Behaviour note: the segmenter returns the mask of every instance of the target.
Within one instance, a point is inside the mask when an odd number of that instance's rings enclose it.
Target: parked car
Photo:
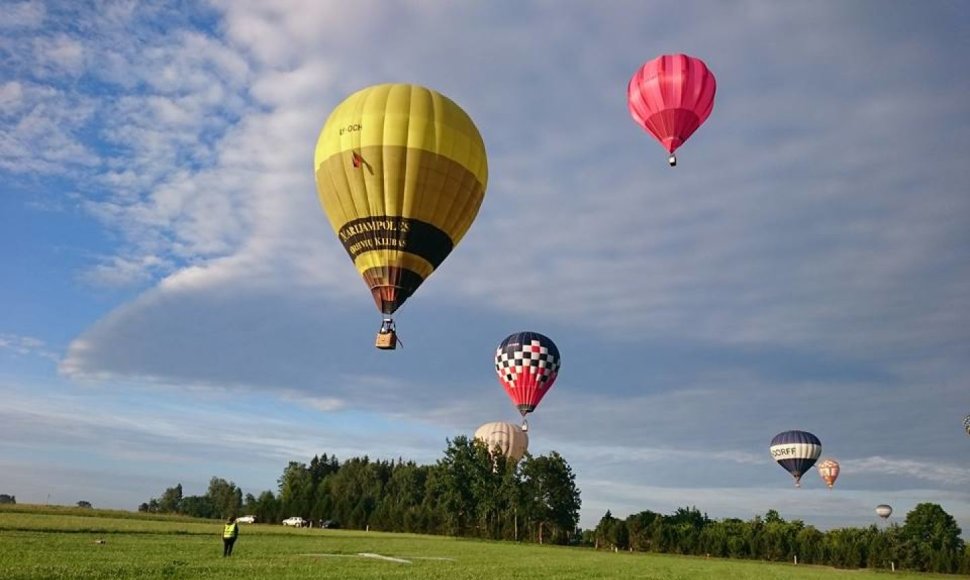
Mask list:
[[[285,519],[281,522],[285,526],[303,527],[308,523],[301,517],[296,516]]]
[[[252,524],[256,522],[256,517],[253,515],[246,515],[235,518],[236,523],[245,523]]]
[[[336,520],[321,520],[320,525],[321,528],[330,529],[339,529],[341,524]]]

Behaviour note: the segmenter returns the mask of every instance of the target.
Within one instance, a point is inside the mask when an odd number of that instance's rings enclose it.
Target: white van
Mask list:
[[[243,523],[252,524],[256,522],[256,516],[252,515],[241,516],[236,518],[235,521],[238,523]]]

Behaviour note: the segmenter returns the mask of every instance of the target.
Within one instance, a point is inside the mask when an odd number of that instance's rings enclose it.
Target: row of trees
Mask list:
[[[276,492],[265,490],[257,496],[243,493],[233,482],[213,477],[204,496],[184,496],[181,484],[165,490],[161,496],[140,505],[139,511],[182,514],[210,518],[252,513],[261,522],[278,522],[287,517],[300,516],[311,521],[334,520],[349,528],[465,536],[558,543],[567,543],[575,538],[581,498],[570,465],[556,452],[543,456],[527,456],[517,463],[489,450],[479,441],[460,436],[449,442],[443,458],[432,465],[419,465],[411,461],[371,461],[367,456],[342,462],[326,454],[313,457],[309,464],[290,462],[279,478]]]
[[[749,521],[734,519],[714,521],[694,508],[679,508],[673,515],[663,515],[647,510],[620,520],[607,511],[594,531],[586,532],[584,539],[597,547],[617,549],[780,561],[797,561],[801,563],[829,565],[842,568],[895,568],[942,573],[970,573],[970,548],[960,537],[961,531],[953,517],[935,503],[920,503],[907,515],[905,523],[881,529],[874,525],[866,528],[842,528],[823,532],[798,520],[784,521],[774,509]]]
[[[16,504],[16,500],[15,496],[6,494],[0,494],[0,504]],[[93,508],[93,505],[89,502],[85,500],[77,501],[77,507],[84,508]]]
[[[6,494],[0,494],[0,504],[16,504],[16,500],[15,496]]]

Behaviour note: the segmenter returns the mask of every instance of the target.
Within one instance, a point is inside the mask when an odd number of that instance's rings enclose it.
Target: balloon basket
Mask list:
[[[396,349],[397,343],[397,336],[395,331],[388,331],[386,332],[380,332],[377,334],[375,344],[376,348],[383,350],[392,350]]]
[[[376,348],[383,350],[394,350],[397,346],[398,340],[394,323],[392,319],[385,319],[382,324],[381,328],[376,336],[375,344]]]
[[[667,159],[668,163],[671,167],[675,167],[677,164],[677,159],[675,155],[671,154]]]

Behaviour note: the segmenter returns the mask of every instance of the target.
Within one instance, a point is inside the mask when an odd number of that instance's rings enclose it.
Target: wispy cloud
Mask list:
[[[876,456],[845,461],[843,463],[858,473],[872,473],[894,475],[903,475],[931,482],[965,486],[970,483],[970,468],[956,465],[945,465],[914,460],[898,459]]]
[[[60,355],[54,351],[43,341],[36,338],[5,333],[0,333],[0,353],[5,352],[18,356],[36,356],[54,361],[59,361]]]
[[[326,422],[327,412],[304,407],[305,399],[295,398],[281,407],[291,407],[287,418],[266,415],[264,398],[231,395],[222,390],[202,391],[173,387],[173,397],[154,399],[151,405],[130,405],[145,398],[140,385],[123,397],[114,396],[103,387],[80,392],[53,390],[43,403],[16,387],[7,384],[8,402],[0,412],[0,434],[8,449],[33,449],[37,441],[42,440],[52,448],[70,449],[118,462],[129,461],[140,466],[151,463],[235,465],[254,464],[273,473],[281,470],[289,460],[308,461],[313,455],[325,452],[343,457],[367,455],[392,458],[403,452],[426,456],[416,450],[428,445],[444,447],[444,438],[418,436],[376,420],[368,430],[338,417]],[[387,428],[397,433],[392,439],[386,436]]]
[[[4,28],[16,30],[29,30],[38,28],[43,22],[45,17],[46,11],[44,4],[37,0],[32,1],[16,2],[8,3],[5,7],[5,17],[0,25],[0,28]]]

